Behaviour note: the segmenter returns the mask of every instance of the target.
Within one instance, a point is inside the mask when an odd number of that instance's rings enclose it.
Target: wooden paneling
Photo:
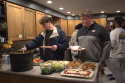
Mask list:
[[[104,28],[106,25],[106,18],[100,18],[99,20],[99,24],[103,26]]]
[[[98,19],[93,19],[93,21],[94,21],[98,24],[102,25],[104,28],[106,25],[106,18],[100,18]]]
[[[44,28],[39,22],[40,18],[45,15],[44,14],[44,13],[37,11],[36,12],[36,27],[37,35],[44,30]]]
[[[80,24],[78,23],[82,23],[82,21],[80,20],[75,20],[75,25]]]
[[[27,9],[29,8],[24,8],[24,23],[25,23],[24,27],[24,31],[25,31],[24,35],[26,39],[34,39],[36,36],[35,21],[35,10]]]
[[[68,34],[70,37],[75,30],[75,20],[68,20]]]
[[[66,33],[66,36],[68,36],[68,32],[67,25],[67,20],[63,19],[61,19],[61,26],[62,30]]]
[[[99,23],[99,19],[93,19],[93,21],[95,21],[98,25]]]
[[[54,80],[46,78],[33,77],[29,76],[17,75],[12,74],[0,73],[0,83],[75,83],[75,82],[61,81],[62,80],[52,79]]]
[[[8,31],[8,40],[13,40],[11,41],[16,40],[18,40],[19,39],[19,35],[19,34],[23,35],[23,31],[22,26],[23,28],[22,23],[23,20],[22,15],[22,9],[24,9],[20,6],[14,4],[8,3],[6,4],[7,12],[7,17]],[[24,38],[20,38],[21,39],[22,39]]]
[[[61,23],[60,24],[61,19],[57,17],[58,18],[53,18],[53,24],[55,25],[56,24],[60,25]]]

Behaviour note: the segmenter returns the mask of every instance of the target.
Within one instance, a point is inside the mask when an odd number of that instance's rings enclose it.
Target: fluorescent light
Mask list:
[[[62,8],[58,8],[61,10],[65,9],[61,7]]]
[[[115,12],[119,12],[121,11],[117,11]]]
[[[72,12],[68,12],[66,13],[70,13]]]
[[[101,13],[104,13],[104,11],[101,11]]]
[[[48,4],[51,4],[53,2],[51,1],[47,1]]]
[[[72,16],[75,16],[75,14],[72,14]]]

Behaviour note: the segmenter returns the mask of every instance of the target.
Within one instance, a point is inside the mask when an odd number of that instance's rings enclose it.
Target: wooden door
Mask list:
[[[79,25],[77,24],[82,23],[82,21],[80,20],[75,20],[75,25]]]
[[[66,36],[68,36],[67,25],[67,20],[63,19],[61,19],[61,23],[60,21],[61,25],[62,30],[66,33]]]
[[[57,25],[55,24],[61,25],[60,21],[61,23],[61,19],[57,17],[54,17],[53,20],[53,25]]]
[[[44,13],[37,11],[36,12],[36,29],[37,35],[41,33],[39,32],[41,32],[45,29],[44,28],[39,22],[40,18],[45,15],[44,14]]]
[[[22,22],[23,21],[22,14],[22,7],[17,5],[13,4],[7,2],[6,4],[7,12],[7,17],[8,31],[8,40],[15,41],[20,39],[21,41],[23,39],[23,35]]]
[[[99,23],[99,19],[93,19],[93,21],[95,21],[98,25]]]
[[[100,18],[99,20],[99,24],[103,26],[104,28],[106,25],[106,18]]]
[[[24,27],[23,25],[24,31],[24,35],[25,39],[34,39],[36,37],[36,33],[35,22],[35,10],[32,10],[28,8],[24,8],[24,17],[23,15],[24,19]]]
[[[72,34],[75,30],[75,21],[73,20],[68,20],[68,35],[71,36],[72,36]]]

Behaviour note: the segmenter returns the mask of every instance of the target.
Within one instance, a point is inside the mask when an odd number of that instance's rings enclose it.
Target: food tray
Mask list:
[[[65,76],[77,77],[86,78],[92,78],[94,74],[94,71],[87,70],[79,69],[66,69],[60,73],[62,74],[60,75]]]
[[[94,71],[96,69],[97,65],[96,63],[92,62],[85,62],[78,68],[86,70],[90,70]],[[87,67],[84,66],[83,68],[83,65],[87,64],[85,63],[90,63],[89,66],[85,66]]]
[[[78,69],[82,63],[81,61],[76,61],[78,62],[74,61],[72,61],[68,63],[65,67],[67,69]],[[77,65],[77,63],[78,63],[78,64]],[[71,65],[71,66],[70,67],[70,65]],[[76,66],[76,67],[75,68],[75,66]]]

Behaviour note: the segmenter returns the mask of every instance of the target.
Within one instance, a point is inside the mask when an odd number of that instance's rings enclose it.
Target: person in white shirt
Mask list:
[[[125,68],[124,70],[125,66],[124,68],[125,64],[124,62],[125,58],[125,30],[123,29],[122,28],[122,24],[124,21],[125,20],[121,17],[115,17],[114,20],[113,25],[114,23],[115,29],[110,32],[111,46],[112,44],[111,48],[109,61],[110,67],[110,68],[116,80],[116,83],[125,83]]]
[[[68,45],[73,46],[74,46],[76,42],[77,38],[77,34],[79,30],[79,29],[83,27],[83,25],[84,24],[80,23],[79,24],[75,26],[75,30],[72,35],[71,37],[70,44]],[[75,61],[79,61],[80,60],[78,54],[78,52],[75,52],[71,51],[73,61],[74,60]]]

